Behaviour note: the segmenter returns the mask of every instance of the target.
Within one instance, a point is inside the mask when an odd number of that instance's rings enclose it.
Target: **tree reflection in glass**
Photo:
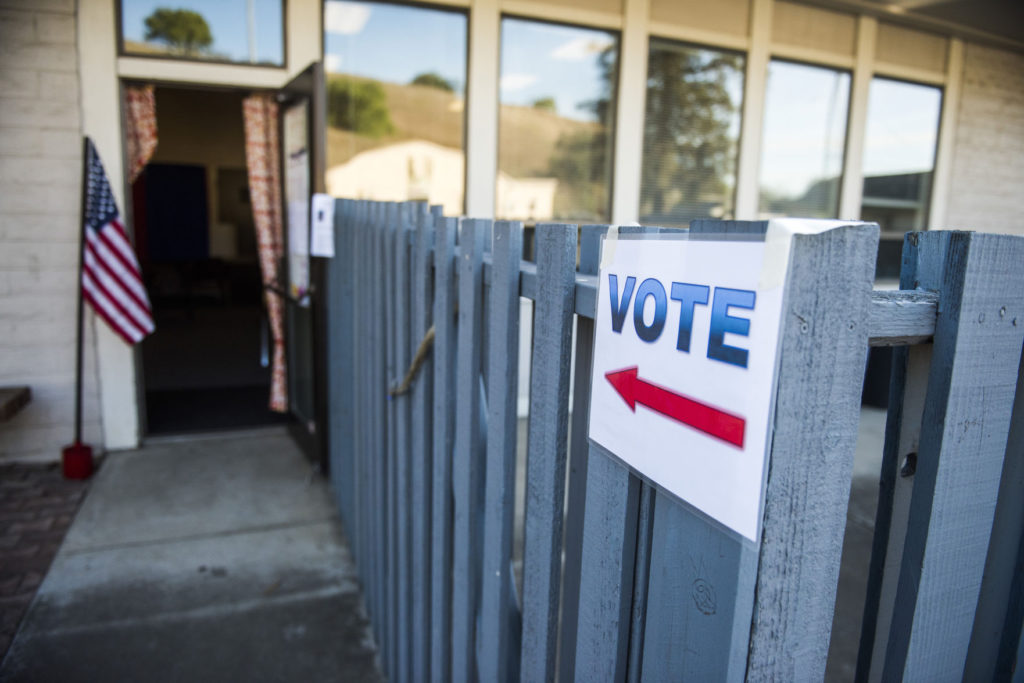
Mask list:
[[[652,40],[649,54],[641,190],[640,222],[664,225],[685,225],[695,218],[729,218],[733,217],[736,167],[744,60],[741,55],[680,45],[660,40]]]
[[[371,2],[329,1],[325,5],[324,19],[327,92],[327,190],[335,196],[391,201],[422,200],[442,205],[447,215],[458,215],[464,212],[464,88],[466,69],[466,16],[463,12]]]
[[[608,220],[609,213],[614,90],[618,65],[618,36],[606,31],[509,18],[502,21],[499,133],[499,171],[497,181],[497,215],[501,218],[531,220],[565,220],[599,222]]]
[[[130,54],[271,65],[284,65],[283,32],[284,28],[282,0],[178,0],[170,4],[164,0],[120,0],[122,42],[124,52]]]

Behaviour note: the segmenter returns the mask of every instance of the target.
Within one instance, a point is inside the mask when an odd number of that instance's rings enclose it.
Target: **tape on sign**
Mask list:
[[[784,284],[788,263],[792,239],[795,234],[817,234],[840,227],[860,224],[856,221],[783,218],[769,220],[765,241],[765,248],[758,288],[762,290],[773,289]]]

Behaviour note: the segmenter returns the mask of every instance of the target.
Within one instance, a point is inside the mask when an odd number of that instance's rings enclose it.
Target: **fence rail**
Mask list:
[[[900,290],[872,291],[878,227],[865,224],[794,238],[781,340],[781,356],[761,544],[744,543],[636,476],[586,441],[599,243],[608,226],[544,225],[536,227],[536,264],[522,260],[524,226],[517,222],[446,217],[424,204],[339,200],[335,211],[337,256],[327,271],[331,475],[365,589],[366,603],[387,675],[397,681],[680,680],[821,679],[826,664],[849,494],[865,361],[869,346],[896,346],[874,543],[857,676],[859,680],[1010,678],[1019,651],[1023,605],[1024,411],[1019,384],[1024,325],[1024,238],[966,233],[908,234]],[[523,445],[517,411],[521,296],[534,300],[525,474],[516,471]],[[695,221],[690,233],[765,233],[766,223]],[[406,393],[390,397],[430,329],[434,344]],[[519,524],[523,529],[521,582],[514,572]],[[900,477],[908,453],[917,453],[916,475]],[[656,236],[660,229],[635,227],[622,231]],[[526,500],[517,522],[516,492]]]

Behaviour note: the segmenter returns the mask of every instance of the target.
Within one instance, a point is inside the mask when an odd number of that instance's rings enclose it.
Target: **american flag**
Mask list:
[[[135,344],[155,329],[151,309],[135,254],[122,223],[101,162],[91,140],[86,145],[86,173],[82,278],[83,295],[97,313],[129,344]]]

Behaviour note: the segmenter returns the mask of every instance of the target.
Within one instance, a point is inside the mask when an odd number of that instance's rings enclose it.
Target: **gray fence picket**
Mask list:
[[[429,676],[430,614],[430,543],[431,515],[430,500],[432,467],[431,452],[431,436],[432,362],[428,355],[414,379],[409,398],[412,404],[411,461],[411,547],[410,554],[411,576],[410,597],[412,604],[410,624],[413,641],[411,651],[411,680],[424,681]],[[416,207],[411,287],[412,318],[410,351],[416,352],[431,323],[430,313],[433,300],[430,258],[433,245],[434,217],[424,203]]]
[[[431,606],[431,631],[430,680],[436,683],[447,683],[451,678],[452,521],[452,455],[454,440],[456,337],[456,279],[454,252],[459,219],[435,218],[436,234],[434,253],[435,293],[433,315],[435,330],[433,378],[433,463],[431,501],[432,508],[431,563],[432,568],[430,596]]]
[[[901,476],[901,468],[907,454],[918,451],[923,407],[932,352],[932,344],[893,348],[886,424],[879,483],[879,491],[855,679],[861,681],[880,681],[892,612],[892,602],[895,594],[906,531],[906,521],[914,479],[910,473]],[[917,295],[927,294],[918,289],[916,243],[915,239],[904,243],[900,279],[901,291],[913,291]]]
[[[574,681],[602,680],[623,682],[627,672],[639,510],[642,486],[641,481],[603,451],[588,445],[585,498],[588,503],[584,511],[580,571]],[[654,227],[624,226],[617,231],[623,235],[652,234],[658,231]]]
[[[370,417],[373,412],[373,404],[370,400],[370,364],[358,360],[371,352],[367,345],[373,335],[373,329],[368,325],[366,309],[370,306],[356,306],[356,324],[361,332],[352,342],[353,364],[355,371],[355,393],[367,395],[367,400],[355,400],[356,453],[355,502],[355,523],[357,527],[359,562],[361,578],[370,588],[370,610],[373,615],[374,635],[379,637],[380,614],[373,599],[376,588],[373,570],[374,547],[369,540],[370,524],[366,508],[367,488],[371,480],[368,455],[371,435]],[[372,297],[370,272],[372,242],[371,213],[372,209],[368,201],[359,201],[354,223],[356,246],[351,255],[352,269],[355,273],[358,291],[365,292]]]
[[[395,505],[397,520],[397,586],[398,664],[393,677],[398,681],[411,681],[411,531],[412,519],[410,506],[411,492],[411,402],[407,396],[392,398],[398,420],[395,428],[398,469],[396,476],[397,499]],[[397,235],[393,277],[396,282],[396,326],[395,330],[396,344],[395,369],[388,379],[389,388],[399,385],[408,369],[412,354],[411,348],[410,248],[413,235],[415,203],[405,202],[400,205],[400,219]]]
[[[536,227],[537,267],[537,296],[535,307],[534,345],[532,354],[530,398],[531,414],[528,439],[523,586],[523,620],[521,681],[551,681],[555,678],[561,566],[563,509],[565,492],[568,404],[571,345],[571,325],[574,308],[577,226],[564,224],[543,224]]]
[[[589,453],[586,490],[588,504],[584,511],[583,539],[581,552],[580,595],[578,610],[574,680],[583,683],[590,681],[623,681],[626,675],[628,643],[640,488],[640,481],[618,462],[596,448],[591,446]]]
[[[476,679],[475,632],[480,579],[479,570],[480,553],[476,502],[484,485],[484,454],[479,452],[480,432],[481,371],[483,302],[483,250],[486,232],[490,230],[491,222],[487,220],[467,219],[460,226],[458,263],[458,348],[456,374],[455,444],[452,462],[452,478],[454,495],[452,579],[453,583],[451,628],[452,648],[452,680],[469,682]]]
[[[367,312],[367,323],[372,335],[370,340],[371,366],[371,386],[366,388],[372,400],[371,423],[371,437],[364,457],[371,461],[368,467],[373,483],[373,495],[366,496],[367,509],[365,513],[370,522],[368,533],[373,534],[376,558],[372,565],[377,596],[380,639],[384,638],[387,633],[389,603],[387,589],[388,564],[387,521],[388,492],[387,485],[388,464],[387,460],[388,446],[386,420],[386,405],[382,391],[386,377],[385,282],[387,275],[384,267],[386,248],[386,206],[374,201],[371,205],[371,233],[370,256],[373,267],[371,274],[371,306]],[[382,662],[386,661],[387,645],[382,642]]]
[[[1017,655],[1024,618],[1024,354],[1022,354],[1003,469],[988,554],[966,666],[964,680],[1005,680],[1010,678],[1015,670],[1023,668],[1024,662],[1017,664]]]
[[[345,389],[352,384],[352,359],[349,343],[356,328],[351,316],[355,310],[350,305],[354,289],[352,269],[333,259],[325,263],[326,279],[325,306],[326,312],[327,403],[335,408],[328,413],[328,434],[330,470],[339,472],[340,476],[332,479],[332,488],[337,504],[344,514],[348,536],[352,535],[352,515],[348,503],[351,499],[348,489],[353,475],[353,417],[352,392]],[[353,202],[349,200],[334,200],[334,222],[332,228],[332,239],[342,253],[350,254],[350,221]]]
[[[480,679],[484,681],[510,681],[516,679],[519,657],[518,612],[512,592],[511,562],[513,533],[518,391],[519,277],[522,248],[522,223],[501,221],[494,224],[491,279],[488,307],[490,311],[488,394],[488,432],[485,483],[485,507],[480,629]]]
[[[638,514],[636,550],[634,569],[633,592],[630,619],[630,638],[627,659],[627,681],[634,683],[641,681],[646,628],[646,615],[648,606],[651,559],[653,552],[653,526],[655,513],[656,493],[654,488],[646,483],[641,483],[640,498]]]
[[[397,678],[399,670],[398,579],[399,541],[397,500],[399,495],[397,478],[400,465],[397,436],[398,406],[394,401],[387,400],[387,503],[385,509],[387,516],[388,567],[385,592],[388,600],[387,615],[387,662],[386,674],[391,678]],[[386,275],[384,285],[386,301],[386,326],[385,330],[387,361],[384,379],[385,389],[397,372],[397,356],[398,350],[396,296],[397,283],[394,275],[397,256],[401,206],[397,204],[386,204],[384,271]]]
[[[878,239],[876,224],[835,229],[818,235],[798,235],[793,238],[780,343],[781,356],[756,593],[747,673],[749,678],[820,679],[825,673],[860,413],[861,386],[868,349],[868,320]],[[801,548],[801,570],[792,572],[792,548]]]
[[[939,289],[941,314],[938,318],[921,435],[921,453],[930,456],[918,458],[907,535],[882,677],[918,680],[959,679],[963,676],[972,625],[981,584],[1010,423],[1013,399],[1024,334],[1024,325],[1013,323],[1024,318],[1024,238],[956,232],[952,233],[922,233],[916,236],[920,262],[936,266],[917,270],[921,287]]]
[[[575,371],[573,389],[574,400],[570,429],[570,449],[567,474],[568,500],[564,529],[564,562],[562,581],[561,629],[559,647],[559,681],[569,681],[573,678],[576,650],[576,636],[579,602],[583,531],[589,445],[588,439],[589,406],[594,324],[593,319],[582,315],[576,315]],[[585,225],[580,227],[579,263],[578,273],[597,275],[599,263],[600,238],[608,228],[602,225]]]

